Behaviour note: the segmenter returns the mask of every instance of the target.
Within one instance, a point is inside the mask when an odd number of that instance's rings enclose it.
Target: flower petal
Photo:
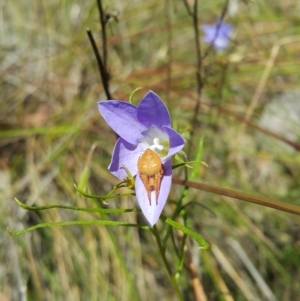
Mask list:
[[[164,133],[165,131],[169,137],[169,151],[167,156],[166,159],[170,158],[172,156],[178,152],[182,149],[185,143],[185,141],[181,135],[176,131],[170,127],[166,126],[163,126]]]
[[[138,121],[137,116],[137,107],[129,103],[122,101],[112,100],[104,101],[98,102],[98,108],[102,116],[112,129],[122,138],[128,142],[132,144],[137,144],[137,141],[142,137],[142,133],[147,129],[143,124]]]
[[[222,50],[226,48],[227,48],[228,44],[229,44],[229,40],[227,38],[223,38],[219,37],[215,40],[214,45],[214,47],[218,50]]]
[[[207,43],[211,43],[215,38],[216,40],[216,26],[214,25],[203,25],[201,26],[203,31],[205,35],[204,37],[204,41]]]
[[[148,128],[151,126],[161,129],[163,125],[171,126],[171,121],[168,109],[162,101],[157,94],[150,90],[142,99],[139,104],[137,108],[137,116],[138,120],[142,123]]]
[[[204,41],[209,44],[213,44],[214,48],[218,50],[222,50],[226,48],[228,46],[229,42],[229,36],[230,36],[233,29],[233,26],[224,22],[223,20],[219,19],[218,19],[216,23],[212,25],[202,25],[202,29],[205,35],[204,37]]]
[[[121,180],[122,180],[128,175],[122,165],[129,169],[130,172],[134,177],[137,173],[137,162],[139,157],[143,151],[143,148],[139,145],[134,145],[130,144],[121,138],[119,138],[116,143],[114,148],[111,162],[108,168],[112,174],[113,174]]]
[[[218,27],[221,29],[218,31],[225,33],[230,34],[230,33],[233,29],[233,25],[227,23],[223,20],[220,18],[218,18],[215,24],[216,28]]]
[[[167,200],[170,191],[172,179],[172,167],[171,160],[167,160],[164,164],[164,174],[161,181],[160,190],[156,206],[156,199],[154,190],[151,193],[151,206],[148,198],[146,189],[138,173],[135,182],[136,195],[138,203],[145,217],[151,226],[155,224],[159,218]]]

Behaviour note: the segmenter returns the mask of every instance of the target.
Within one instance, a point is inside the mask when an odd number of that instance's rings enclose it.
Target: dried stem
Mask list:
[[[202,76],[202,67],[201,48],[199,31],[198,22],[198,0],[194,1],[193,9],[192,10],[186,0],[182,0],[186,8],[188,13],[192,18],[194,32],[195,46],[197,62],[196,63],[196,79],[197,83],[196,92],[196,103],[194,111],[194,113],[191,124],[192,124],[191,134],[192,138],[194,134],[196,129],[197,121],[197,117],[199,112],[200,106],[201,94],[203,85]],[[192,147],[191,139],[188,148],[187,152],[189,155]]]
[[[183,2],[189,15],[191,16],[193,23],[194,34],[195,40],[195,46],[197,62],[196,65],[196,79],[197,83],[196,94],[196,104],[194,109],[194,113],[191,124],[192,124],[191,135],[193,137],[198,126],[197,119],[200,108],[201,101],[201,97],[203,85],[203,61],[211,51],[213,47],[213,43],[207,48],[206,52],[202,56],[201,51],[201,47],[199,30],[198,21],[198,0],[194,1],[193,9],[192,10],[187,1],[188,0],[183,0]],[[226,14],[228,5],[228,0],[227,0],[224,6],[221,14],[220,19],[223,20]],[[187,154],[190,154],[192,148],[192,144],[191,140],[188,146]],[[217,37],[218,31],[222,23],[221,21],[217,28],[216,39]]]
[[[250,119],[258,103],[268,79],[280,49],[283,46],[292,43],[298,43],[300,40],[299,34],[298,36],[292,36],[283,38],[276,42],[272,48],[271,51],[270,55],[266,63],[266,65],[256,89],[254,94],[249,105],[245,114],[243,122],[239,131],[239,135],[243,132],[245,128],[247,123]]]
[[[193,137],[195,133],[197,124],[197,118],[200,107],[201,99],[201,94],[203,85],[202,74],[202,67],[201,48],[199,31],[198,22],[198,0],[194,0],[194,6],[192,11],[186,0],[183,0],[183,2],[189,15],[191,16],[193,23],[194,34],[196,55],[197,60],[196,65],[196,79],[197,83],[196,92],[196,104],[194,109],[194,113],[191,124],[192,124],[191,137]],[[189,251],[185,252],[186,267],[190,275],[191,280],[194,294],[195,300],[200,301],[206,301],[206,298],[204,290],[200,280],[197,275],[196,269],[191,259]],[[187,153],[190,154],[192,147],[192,141],[191,139],[188,148]],[[181,200],[182,200],[188,190],[188,185],[186,185]],[[187,178],[187,174],[185,174],[186,180]]]
[[[178,282],[175,276],[174,276],[168,261],[166,257],[166,250],[163,245],[158,231],[156,226],[155,225],[152,229],[152,233],[154,234],[159,250],[165,266],[167,270],[169,276],[174,288],[178,298],[181,301],[183,301],[183,297],[181,291],[179,287]]]
[[[167,0],[165,6],[166,28],[167,32],[167,56],[168,58],[167,67],[166,92],[166,100],[169,108],[170,106],[171,108],[170,101],[170,94],[172,78],[172,33],[171,14],[171,10],[172,0]]]
[[[206,184],[196,182],[188,181],[181,179],[172,177],[172,183],[186,186],[218,194],[238,199],[249,202],[268,207],[298,215],[300,215],[300,206],[289,203],[279,201],[258,196],[252,195],[242,192],[224,188],[214,186]]]
[[[108,71],[107,70],[107,58],[108,60],[107,51],[107,45],[106,26],[109,18],[108,16],[104,11],[102,6],[102,2],[101,0],[97,0],[97,4],[99,12],[99,21],[101,25],[102,41],[102,47],[103,51],[102,54],[102,58],[99,51],[92,33],[90,29],[87,29],[87,33],[90,41],[97,61],[98,67],[103,85],[106,95],[106,96],[108,100],[113,98],[112,97],[109,88],[109,84],[110,76]]]
[[[101,30],[102,36],[102,40],[103,56],[103,64],[105,71],[107,67],[107,43],[106,30],[107,18],[105,13],[104,13],[101,0],[97,0],[97,4],[99,12],[99,19],[101,26],[102,32]]]
[[[204,60],[209,54],[212,50],[214,46],[214,43],[217,37],[218,37],[219,31],[222,25],[222,23],[227,12],[228,4],[228,0],[227,0],[225,4],[221,13],[221,16],[218,18],[222,21],[218,23],[216,30],[215,36],[210,45],[206,50],[204,54],[203,55],[202,60]]]
[[[109,76],[105,68],[99,52],[95,41],[92,33],[90,29],[87,29],[87,33],[93,49],[97,61],[98,67],[103,85],[107,98],[108,99],[112,99],[112,97],[109,90]]]
[[[190,275],[191,283],[192,285],[195,298],[196,301],[207,301],[206,295],[201,281],[198,275],[196,266],[192,260],[192,255],[186,244],[185,249],[185,265]]]
[[[219,113],[224,114],[230,116],[239,121],[243,122],[249,126],[260,132],[265,134],[278,140],[281,141],[286,144],[293,148],[297,151],[300,151],[300,144],[296,142],[290,140],[276,133],[262,127],[258,125],[250,120],[245,120],[243,116],[238,115],[235,113],[220,106],[213,104],[204,102],[201,104],[209,106],[212,108],[216,109]]]

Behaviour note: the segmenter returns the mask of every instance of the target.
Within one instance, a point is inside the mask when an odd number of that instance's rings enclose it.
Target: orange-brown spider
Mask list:
[[[156,206],[158,203],[158,198],[160,187],[162,177],[164,173],[163,169],[163,165],[159,156],[155,152],[148,148],[142,155],[139,159],[137,165],[139,175],[146,189],[149,201],[151,207],[151,191],[154,190],[156,197]]]

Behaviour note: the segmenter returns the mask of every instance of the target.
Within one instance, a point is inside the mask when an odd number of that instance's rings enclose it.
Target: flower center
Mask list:
[[[149,148],[154,151],[161,157],[163,157],[167,155],[168,154],[169,146],[169,142],[165,140],[163,141],[159,141],[161,140],[157,137],[153,138],[153,143]]]
[[[144,151],[148,148],[157,153],[160,157],[166,157],[169,151],[169,140],[167,135],[156,128],[152,127],[146,132],[144,136],[139,143],[143,145]]]

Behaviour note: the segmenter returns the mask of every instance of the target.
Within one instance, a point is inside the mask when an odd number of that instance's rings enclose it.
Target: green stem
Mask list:
[[[116,198],[123,196],[132,196],[136,194],[132,193],[125,193],[121,194],[113,195],[112,194],[115,190],[122,187],[126,187],[125,185],[123,186],[120,185],[124,183],[119,183],[118,185],[114,186],[114,187],[108,194],[104,196],[100,195],[96,195],[88,194],[79,188],[78,188],[76,184],[74,184],[75,189],[82,195],[88,198],[99,199],[104,200]]]
[[[157,244],[159,248],[160,253],[166,268],[172,283],[176,293],[180,301],[183,301],[183,297],[181,292],[177,281],[175,277],[172,272],[171,268],[167,260],[165,253],[165,249],[162,244],[158,231],[156,226],[154,226],[152,230],[152,232],[154,235],[156,239]]]

